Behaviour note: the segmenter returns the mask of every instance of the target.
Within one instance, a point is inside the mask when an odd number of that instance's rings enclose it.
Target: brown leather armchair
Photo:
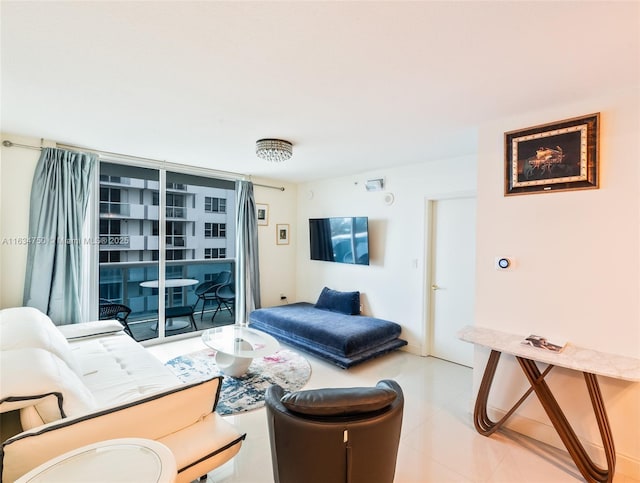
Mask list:
[[[285,395],[282,387],[275,385],[268,388],[265,395],[274,477],[275,483],[393,483],[401,429],[404,402],[403,391],[394,380],[382,380],[374,387],[330,388],[302,391]]]

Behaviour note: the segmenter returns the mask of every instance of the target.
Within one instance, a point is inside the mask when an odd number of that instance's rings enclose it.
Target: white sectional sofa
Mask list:
[[[20,307],[0,310],[0,412],[19,411],[22,431],[4,441],[0,455],[1,482],[10,482],[39,465],[67,451],[89,444],[109,439],[135,437],[157,440],[169,447],[176,459],[179,482],[192,481],[219,466],[237,454],[245,436],[214,412],[222,383],[220,377],[193,384],[184,384],[156,358],[122,331],[123,327],[116,321],[98,321],[81,324],[56,327],[46,315],[34,308]]]

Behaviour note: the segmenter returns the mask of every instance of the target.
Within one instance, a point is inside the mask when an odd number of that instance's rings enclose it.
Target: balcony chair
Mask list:
[[[280,386],[272,385],[267,390],[265,396],[274,479],[275,483],[393,483],[403,415],[404,400],[402,388],[393,380],[382,380],[374,387],[316,389],[286,394]]]
[[[213,322],[217,313],[223,310],[228,310],[231,315],[233,315],[233,309],[235,302],[235,283],[233,282],[223,284],[216,289],[215,298],[217,305],[215,310],[212,316],[212,322]]]
[[[172,329],[171,324],[169,322],[170,319],[180,317],[188,317],[191,324],[196,332],[198,329],[193,316],[195,303],[193,306],[189,305],[166,307],[165,310],[165,328],[167,331],[176,330],[180,330],[183,328]]]
[[[217,273],[215,278],[213,280],[204,282],[198,285],[195,289],[195,293],[198,298],[193,306],[195,311],[198,304],[202,299],[202,306],[200,320],[202,320],[204,310],[208,302],[216,302],[216,291],[218,287],[229,282],[231,275],[231,271],[222,271]]]
[[[132,310],[127,306],[123,304],[115,303],[105,299],[100,299],[99,308],[99,320],[112,319],[118,320],[123,326],[126,333],[133,338],[133,335],[127,321],[127,319]]]

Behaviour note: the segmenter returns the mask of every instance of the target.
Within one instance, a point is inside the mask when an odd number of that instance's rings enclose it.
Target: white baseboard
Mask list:
[[[422,352],[422,348],[419,346],[408,343],[408,344],[400,348],[400,350],[405,351],[411,354],[419,356],[423,356]]]
[[[546,424],[542,422],[521,416],[517,414],[513,414],[504,425],[509,429],[546,444],[565,451],[566,450],[555,429],[550,423]],[[616,459],[615,473],[640,480],[640,460],[617,452]],[[604,461],[604,451],[602,445],[580,439],[582,443],[589,455],[598,455],[601,461]],[[506,414],[506,411],[494,407],[490,407],[488,412],[493,420],[498,420]]]

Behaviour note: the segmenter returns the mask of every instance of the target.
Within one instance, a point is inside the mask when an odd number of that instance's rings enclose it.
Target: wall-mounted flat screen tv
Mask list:
[[[368,217],[336,217],[334,218],[319,218],[309,219],[310,247],[310,259],[315,260],[354,264],[369,265]]]

